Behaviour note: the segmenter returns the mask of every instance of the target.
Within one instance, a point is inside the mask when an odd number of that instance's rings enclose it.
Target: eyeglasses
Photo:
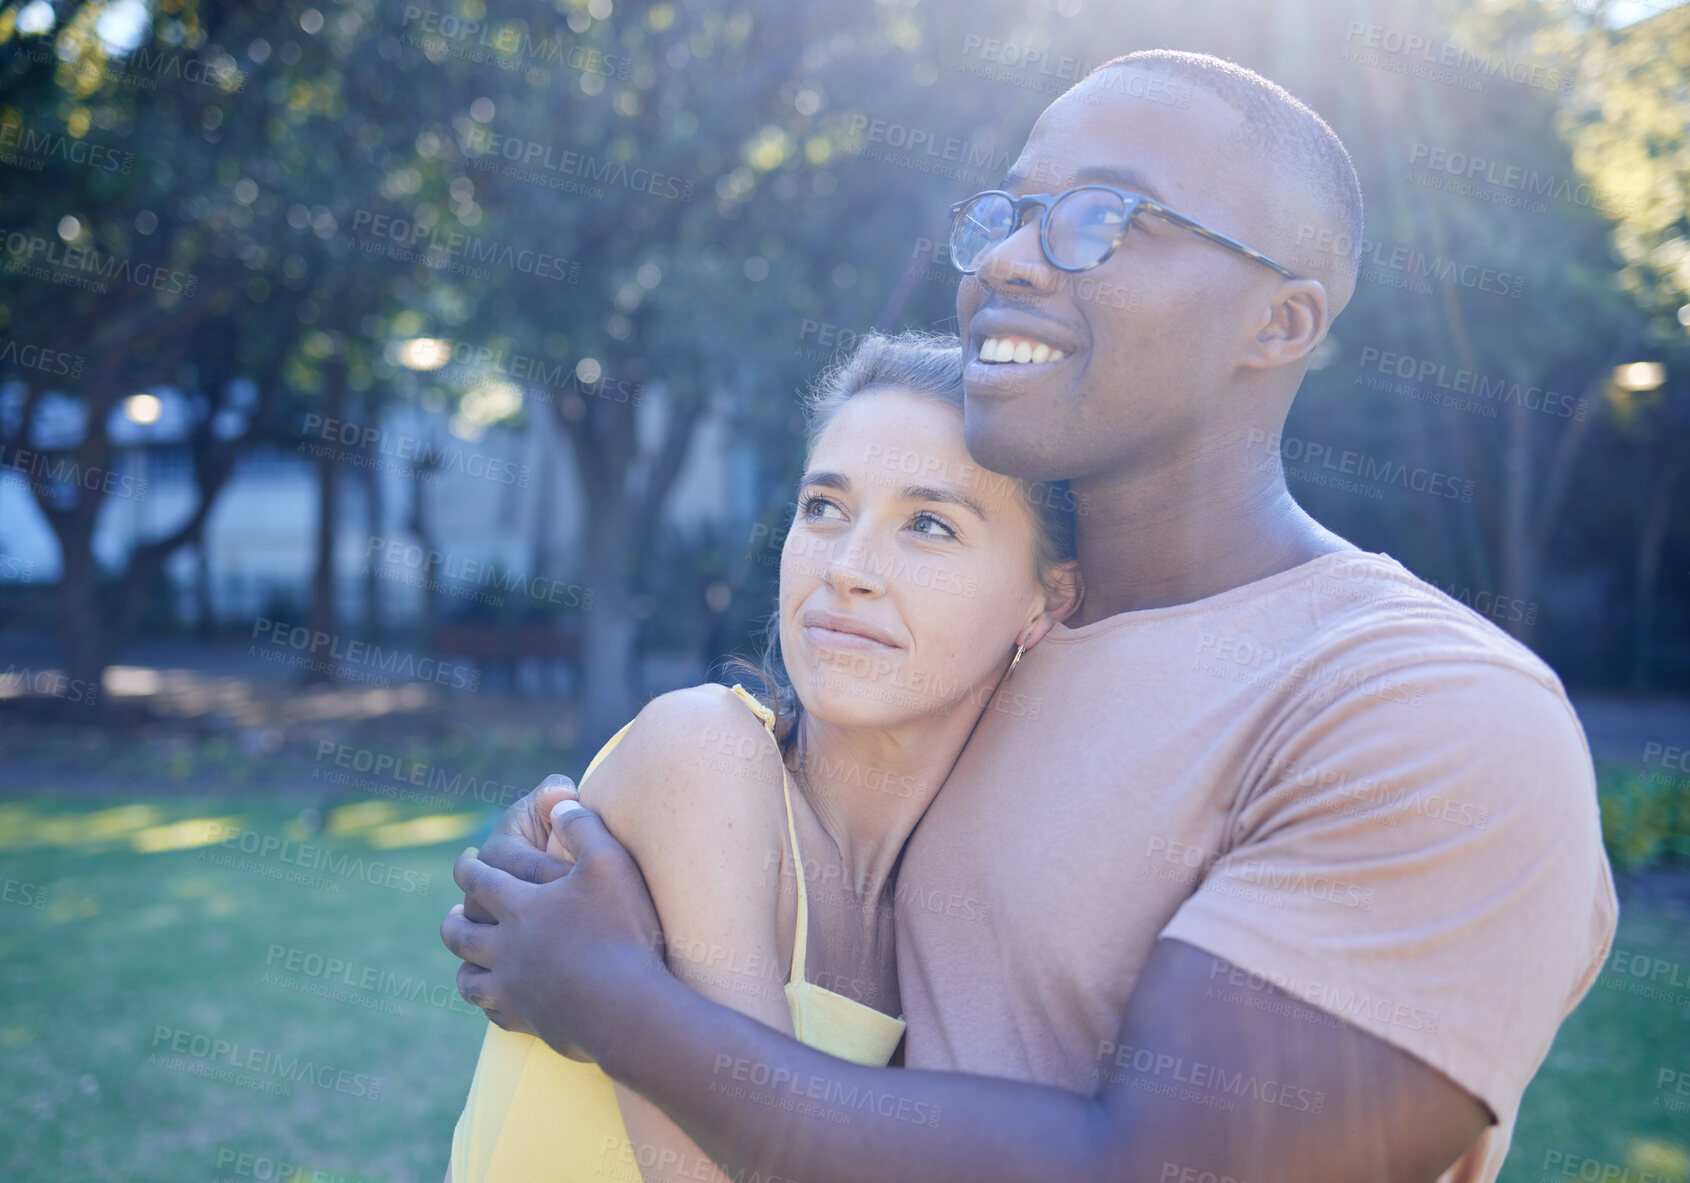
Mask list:
[[[977,271],[986,252],[1018,230],[1030,208],[1042,211],[1038,237],[1045,257],[1058,270],[1077,273],[1097,266],[1107,260],[1124,239],[1133,220],[1141,211],[1150,213],[1275,270],[1290,279],[1302,278],[1283,265],[1227,236],[1144,195],[1100,185],[1084,185],[1054,195],[1034,194],[1017,198],[1004,191],[984,191],[954,205],[949,246],[953,264],[966,275]]]

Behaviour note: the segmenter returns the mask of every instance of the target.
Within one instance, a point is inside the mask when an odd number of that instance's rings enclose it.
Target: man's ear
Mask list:
[[[1020,635],[1025,639],[1018,641],[1026,649],[1031,649],[1051,631],[1057,623],[1065,620],[1077,611],[1083,599],[1084,589],[1077,560],[1067,560],[1053,567],[1045,579],[1045,594],[1043,606]]]
[[[1267,369],[1297,361],[1313,351],[1324,336],[1330,320],[1325,289],[1319,281],[1310,278],[1282,282],[1275,290],[1271,303],[1263,308],[1254,339],[1247,343],[1239,362],[1245,369]]]

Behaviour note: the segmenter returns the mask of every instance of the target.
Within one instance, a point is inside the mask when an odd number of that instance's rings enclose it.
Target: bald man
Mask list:
[[[545,797],[518,804],[485,849],[455,869],[481,924],[455,909],[442,928],[467,998],[564,1053],[586,1056],[661,1107],[735,1179],[839,1180],[1479,1181],[1497,1177],[1524,1088],[1606,957],[1617,914],[1584,736],[1555,675],[1526,649],[1384,556],[1361,551],[1311,520],[1287,493],[1277,439],[1312,352],[1353,292],[1361,233],[1361,195],[1346,151],[1320,117],[1270,81],[1216,58],[1155,50],[1107,63],[1044,111],[1002,189],[960,205],[954,237],[969,452],[985,467],[1030,480],[1073,482],[1083,608],[1026,657],[990,708],[906,850],[896,883],[899,1002],[908,1023],[903,1068],[865,1068],[831,1058],[691,992],[648,956],[661,934],[637,869],[588,810],[565,809],[556,836],[578,858],[572,873],[539,858]]]

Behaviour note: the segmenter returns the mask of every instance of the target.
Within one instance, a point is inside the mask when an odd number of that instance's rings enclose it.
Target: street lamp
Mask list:
[[[124,401],[124,415],[133,422],[143,425],[149,425],[157,422],[161,415],[162,409],[161,400],[152,394],[141,393],[130,396]]]
[[[1664,383],[1666,375],[1664,365],[1658,362],[1635,362],[1615,367],[1613,374],[1613,384],[1621,390],[1637,393],[1655,390]]]
[[[414,371],[429,372],[440,369],[450,362],[452,355],[451,343],[442,339],[418,337],[406,340],[397,345],[396,358],[399,364]]]

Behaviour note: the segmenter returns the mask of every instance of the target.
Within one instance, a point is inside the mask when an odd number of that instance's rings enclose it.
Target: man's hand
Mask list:
[[[550,814],[560,801],[577,799],[575,787],[569,777],[552,773],[534,790],[508,807],[481,848],[480,857],[486,862],[530,883],[547,883],[567,873],[567,864],[560,863],[548,849],[551,831]],[[471,920],[488,922],[492,919],[466,898],[464,910]]]
[[[440,927],[447,947],[465,962],[458,974],[459,993],[502,1028],[537,1035],[562,1054],[576,1059],[597,1058],[590,1037],[607,1025],[593,1021],[608,1007],[636,1005],[640,985],[668,976],[661,957],[663,942],[657,915],[637,865],[592,812],[567,798],[559,803],[548,827],[574,866],[545,883],[527,882],[485,862],[485,852],[466,851],[454,865],[454,879],[466,892],[466,905],[453,908]],[[485,913],[492,922],[475,922],[472,913]]]

